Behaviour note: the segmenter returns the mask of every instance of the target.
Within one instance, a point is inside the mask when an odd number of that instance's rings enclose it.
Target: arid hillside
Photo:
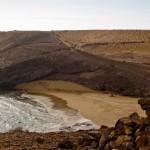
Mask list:
[[[149,39],[150,31],[82,31],[44,32],[37,31],[29,32],[11,31],[13,32],[0,32],[0,89],[11,89],[17,84],[40,79],[63,80],[77,82],[93,89],[116,92],[124,95],[137,96],[145,96],[150,94],[150,67],[148,63],[150,53],[149,46]],[[141,56],[140,62],[136,54],[132,53],[135,58],[130,62],[125,58],[120,61],[116,58],[116,53],[120,54],[119,60],[123,57],[122,52],[129,52],[132,48],[130,44],[137,48],[136,53]],[[93,46],[91,47],[87,46],[95,43],[97,43],[98,47]],[[101,55],[101,51],[99,48],[100,46],[105,55]],[[117,47],[111,50],[113,43]],[[109,57],[105,57],[106,51],[109,55]],[[120,44],[122,49],[118,49]],[[137,46],[140,43],[142,47]],[[144,59],[145,55],[148,59]],[[94,53],[95,50],[98,53]]]
[[[101,56],[116,60],[140,63],[150,64],[150,31],[134,30],[105,30],[99,31],[101,30],[97,30],[93,31],[67,31],[57,32],[57,34],[62,41],[66,44],[73,48],[77,48],[78,49],[89,53],[92,54]]]

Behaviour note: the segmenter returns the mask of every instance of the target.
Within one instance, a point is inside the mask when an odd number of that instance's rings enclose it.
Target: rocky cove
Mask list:
[[[40,150],[57,149],[71,150],[75,149],[84,150],[89,149],[110,150],[114,149],[123,150],[149,150],[150,142],[149,99],[150,95],[149,36],[149,31],[65,31],[61,32],[23,31],[0,32],[0,88],[1,92],[0,99],[0,114],[1,119],[0,124],[0,149],[5,150],[34,149]],[[143,111],[140,107],[140,105],[146,112],[146,116]],[[102,35],[106,35],[104,39]]]
[[[150,123],[148,117],[145,116],[140,106],[149,114],[149,99],[143,99],[139,100],[139,108],[137,100],[126,97],[122,97],[115,95],[113,97],[109,94],[104,94],[100,93],[98,96],[99,100],[93,102],[93,107],[91,102],[88,108],[88,98],[87,100],[86,111],[87,111],[86,115],[79,109],[74,109],[73,105],[67,105],[67,101],[54,97],[61,95],[69,95],[69,99],[73,98],[72,94],[78,96],[75,98],[74,103],[81,105],[83,104],[78,102],[82,99],[84,94],[90,96],[91,100],[95,93],[95,99],[98,92],[96,92],[80,85],[61,81],[37,81],[17,86],[18,91],[4,92],[0,97],[1,115],[0,148],[4,149],[16,150],[21,149],[60,149],[69,150],[95,149],[104,150],[121,149],[130,150],[143,149],[149,150],[149,132]],[[94,112],[98,113],[97,116],[90,117],[91,109],[93,110],[94,103],[98,103],[100,106],[98,110],[103,109],[108,111],[107,115],[104,111],[99,112],[99,114],[95,108]],[[123,102],[126,98],[127,107],[122,103],[118,104],[120,112],[118,112],[113,103],[117,103],[117,99]],[[99,118],[97,124],[94,124],[95,117]],[[112,109],[110,113],[107,109],[108,105]],[[115,118],[112,111],[116,112],[116,118]],[[139,112],[141,114],[135,113],[130,113],[133,111]],[[106,100],[107,102],[106,107],[104,104]],[[132,108],[131,110],[125,108],[125,107]],[[129,117],[125,116],[129,113]],[[104,120],[105,117],[109,119]],[[61,88],[62,84],[64,88]],[[79,101],[75,100],[79,98]],[[108,126],[101,125],[103,124]],[[133,102],[133,104],[129,102]]]
[[[31,132],[48,132],[69,131],[86,130],[93,129],[97,129],[104,124],[109,126],[113,126],[118,118],[122,117],[135,111],[144,116],[143,112],[137,104],[137,99],[128,97],[119,96],[115,95],[112,98],[110,94],[94,91],[83,86],[74,83],[62,81],[55,81],[43,80],[29,83],[21,84],[16,87],[17,91],[6,92],[0,95],[1,119],[1,128],[0,132],[7,132],[14,129],[18,128],[22,128],[23,130],[27,130]]]
[[[114,149],[121,150],[149,150],[150,146],[150,122],[149,117],[150,119],[149,112],[149,99],[142,99],[138,101],[140,102],[139,103],[144,110],[146,110],[146,112],[148,116],[146,117],[142,117],[135,113],[130,114],[128,117],[124,117],[118,120],[115,125],[114,127],[103,126],[102,125],[100,129],[95,130],[93,129],[91,130],[71,132],[61,132],[55,133],[57,132],[45,133],[37,133],[33,132],[23,131],[19,128],[15,130],[13,130],[7,133],[0,134],[0,148],[3,149],[15,150],[24,149],[42,149],[49,150],[47,149],[55,150],[59,149],[68,150],[88,150],[92,149],[105,150],[110,150]]]

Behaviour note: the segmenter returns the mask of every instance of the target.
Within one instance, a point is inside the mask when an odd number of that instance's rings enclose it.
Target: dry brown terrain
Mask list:
[[[116,59],[110,55],[116,55],[116,53],[120,54],[119,59],[122,59],[120,45],[124,52],[128,52],[135,47],[135,52],[142,57],[145,55],[149,58],[149,31],[80,31],[46,32],[34,31],[36,32],[29,32],[13,31],[11,32],[0,32],[0,89],[12,89],[16,85],[20,83],[31,81],[39,79],[62,80],[70,81],[82,84],[93,89],[101,90],[106,91],[110,91],[124,95],[137,96],[145,96],[149,95],[150,81],[150,66],[143,64],[146,59],[142,59],[141,64],[136,62],[140,62],[136,57],[132,63],[129,63],[127,58],[124,59],[127,61],[121,62]],[[94,44],[97,43],[98,47],[94,47],[82,49],[81,47],[86,47],[91,44]],[[108,48],[108,53],[111,57],[105,57],[101,54],[101,50],[103,50],[105,54]],[[93,51],[100,53],[93,56]],[[72,46],[72,44],[68,44],[68,42],[75,43],[75,46]],[[112,44],[115,44],[117,48],[113,48]],[[141,47],[136,45],[138,44],[144,45]],[[98,48],[103,45],[101,49]],[[104,45],[107,48],[103,48]],[[146,62],[147,65],[150,62]],[[130,45],[134,45],[133,47]]]
[[[87,147],[93,143],[93,147],[92,145],[91,148],[96,149],[96,148],[98,145],[99,138],[100,136],[98,131],[82,131],[74,132],[66,133],[68,132],[52,133],[31,133],[26,131],[22,131],[19,129],[17,129],[17,130],[6,133],[0,134],[0,150],[64,150],[73,150],[78,148],[78,150],[83,150],[86,145],[87,145]]]
[[[136,31],[126,30],[122,31],[118,30],[114,31],[108,30],[110,31],[72,31],[50,32],[42,32],[38,31],[32,32],[15,31],[9,32],[0,32],[0,90],[14,89],[16,85],[37,80],[61,80],[70,81],[81,84],[94,89],[105,91],[110,91],[112,96],[116,93],[124,95],[140,97],[150,97],[150,31]],[[0,150],[18,150],[35,149],[40,150],[57,149],[55,150],[64,149],[77,149],[81,150],[86,149],[98,149],[102,150],[106,148],[108,149],[143,150],[149,150],[150,144],[150,122],[147,118],[143,118],[134,113],[128,117],[120,119],[113,128],[102,127],[102,130],[94,131],[80,131],[72,133],[63,132],[61,133],[30,133],[26,131],[21,131],[20,129],[6,133],[0,134]],[[135,97],[133,101],[129,98],[120,100],[121,96],[110,97],[109,102],[107,102],[107,96],[95,93],[94,96],[91,89],[88,94],[74,95],[72,91],[81,88],[75,84],[69,95],[68,93],[57,91],[60,87],[55,85],[54,88],[57,92],[52,91],[51,94],[57,98],[64,99],[68,102],[68,106],[77,109],[84,115],[98,122],[97,118],[101,110],[105,114],[103,120],[108,121],[106,117],[112,111],[111,115],[116,119],[117,114],[124,116],[123,112],[129,112],[135,110],[139,110],[139,112],[143,113],[135,103],[136,99]],[[36,91],[31,91],[33,92],[42,94],[47,91],[49,94],[49,89],[52,90],[52,86],[46,85],[46,90],[36,85]],[[85,104],[82,99],[87,100],[87,107],[93,109],[93,111],[86,112],[83,108]],[[99,107],[99,100],[105,109],[108,105],[115,111],[110,110],[106,111]],[[146,103],[144,107],[149,115],[150,110]],[[70,88],[70,83],[64,89]],[[79,90],[74,92],[79,94]],[[128,105],[133,106],[133,110]],[[82,87],[83,92],[86,89]]]
[[[73,48],[76,48],[82,51],[87,52],[91,54],[102,56],[111,59],[119,61],[123,61],[141,63],[150,64],[150,31],[128,30],[96,30],[94,31],[74,31],[56,32],[60,39],[67,45],[68,45]]]

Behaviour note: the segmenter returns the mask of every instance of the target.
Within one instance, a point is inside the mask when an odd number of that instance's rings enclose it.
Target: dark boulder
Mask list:
[[[68,140],[65,140],[63,141],[58,144],[58,148],[60,148],[62,150],[71,150],[75,149],[74,144],[72,141]]]

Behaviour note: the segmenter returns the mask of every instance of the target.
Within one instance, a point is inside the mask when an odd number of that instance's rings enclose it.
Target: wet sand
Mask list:
[[[144,116],[144,112],[140,109],[140,107],[137,103],[138,98],[134,98],[122,96],[115,95],[114,97],[111,97],[110,94],[94,91],[83,86],[69,82],[61,81],[48,81],[44,80],[46,81],[37,81],[29,83],[22,84],[17,86],[18,87],[15,88],[24,90],[31,94],[44,95],[49,97],[52,98],[55,103],[56,106],[61,108],[62,109],[66,109],[64,108],[69,107],[78,110],[85,118],[89,119],[98,125],[106,125],[110,126],[114,125],[117,120],[122,117],[128,116],[130,114],[134,112],[138,112],[140,115]]]

